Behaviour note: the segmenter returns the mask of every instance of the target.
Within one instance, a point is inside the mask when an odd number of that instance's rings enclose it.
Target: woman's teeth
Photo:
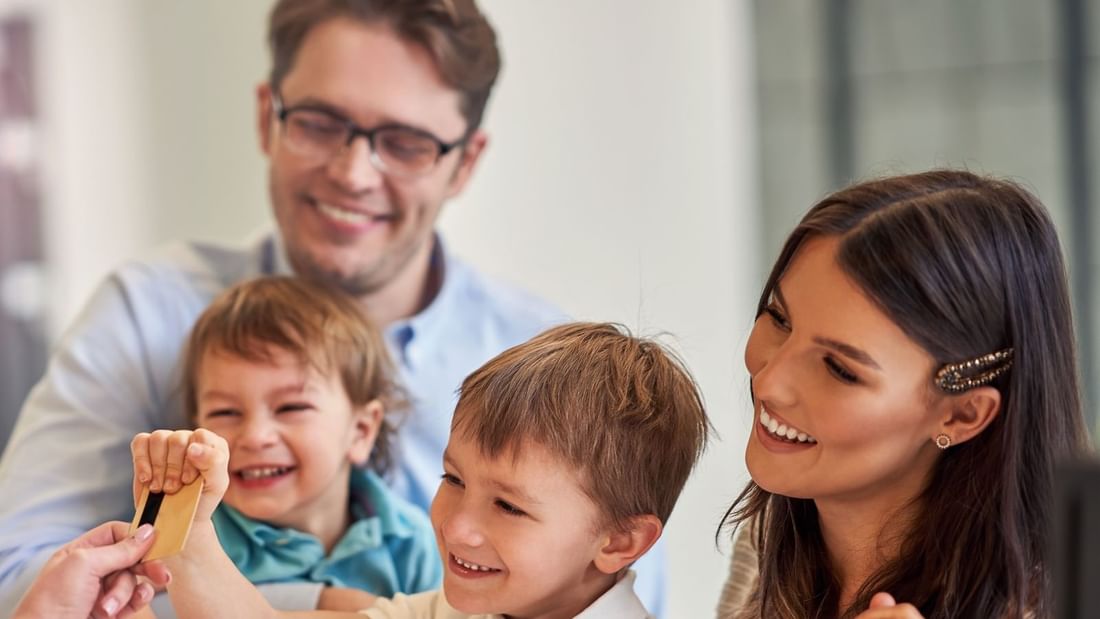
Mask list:
[[[779,439],[791,442],[810,443],[817,443],[816,439],[798,429],[779,422],[768,414],[767,411],[761,408],[760,417],[760,423],[770,434]]]

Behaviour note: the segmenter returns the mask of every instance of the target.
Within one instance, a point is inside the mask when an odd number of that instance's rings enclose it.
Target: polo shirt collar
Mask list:
[[[433,333],[441,329],[455,304],[462,281],[467,275],[461,264],[450,254],[438,232],[433,234],[430,268],[438,271],[441,281],[440,288],[426,307],[414,316],[396,321],[385,328],[385,336],[403,364],[412,367],[419,361],[416,340],[433,341]],[[289,260],[284,239],[276,229],[271,233],[269,242],[265,244],[260,272],[269,275],[293,275],[294,271]]]
[[[402,518],[383,482],[374,472],[356,467],[351,472],[351,507],[354,521],[332,552],[333,558],[337,558],[337,554],[349,554],[353,551],[381,546],[386,537],[409,538],[416,536],[416,530]],[[295,529],[278,527],[247,517],[228,505],[223,503],[220,507],[224,514],[252,544],[262,547],[274,546],[283,548],[306,544],[320,544],[315,536]],[[340,548],[353,541],[355,547]]]

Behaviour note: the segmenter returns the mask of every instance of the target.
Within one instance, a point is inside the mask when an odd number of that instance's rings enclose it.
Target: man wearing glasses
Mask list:
[[[464,376],[506,347],[522,342],[563,317],[552,306],[488,278],[448,254],[433,229],[443,203],[463,191],[488,141],[479,124],[500,64],[493,30],[471,0],[278,0],[268,26],[274,65],[267,81],[257,89],[259,141],[269,163],[269,187],[277,231],[247,249],[183,243],[122,267],[104,282],[57,349],[45,376],[27,400],[0,467],[0,608],[11,608],[54,549],[102,521],[131,518],[129,440],[138,432],[187,424],[180,400],[178,365],[182,346],[195,319],[214,296],[237,281],[265,274],[291,272],[333,285],[358,298],[366,312],[383,327],[412,404],[399,431],[400,467],[393,484],[398,492],[426,508],[436,488],[457,387]],[[322,607],[341,592],[314,585],[268,585],[265,594],[283,608]],[[641,567],[638,590],[654,612],[660,612],[662,569]]]

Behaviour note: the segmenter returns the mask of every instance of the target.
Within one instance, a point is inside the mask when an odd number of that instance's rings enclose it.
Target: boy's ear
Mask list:
[[[654,545],[663,531],[663,526],[659,518],[651,514],[632,517],[625,532],[614,528],[608,535],[594,560],[597,569],[606,574],[614,574],[629,566]]]
[[[1001,392],[992,386],[981,386],[950,397],[947,403],[947,411],[941,419],[939,432],[946,434],[951,440],[951,445],[959,445],[979,435],[999,414],[1001,406]]]
[[[352,412],[353,417],[352,438],[348,453],[349,460],[353,465],[362,466],[366,464],[369,458],[383,421],[384,408],[380,400],[375,399],[363,405],[356,407]]]

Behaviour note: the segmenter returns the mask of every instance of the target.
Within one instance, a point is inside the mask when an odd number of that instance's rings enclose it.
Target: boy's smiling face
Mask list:
[[[349,466],[367,461],[382,412],[375,401],[361,408],[351,403],[336,372],[321,373],[283,349],[268,346],[269,362],[253,360],[217,351],[206,351],[200,364],[197,383],[197,424],[226,438],[230,449],[230,484],[223,501],[252,518],[311,533],[323,540],[341,532],[347,509]]]
[[[609,540],[609,532],[599,528],[602,520],[598,507],[583,493],[577,472],[540,445],[528,441],[492,459],[483,454],[476,442],[458,432],[452,432],[444,457],[444,476],[431,508],[431,518],[445,566],[444,590],[448,603],[465,614],[501,613],[516,617],[533,618],[573,617],[615,582],[615,576],[601,572],[592,562]]]

